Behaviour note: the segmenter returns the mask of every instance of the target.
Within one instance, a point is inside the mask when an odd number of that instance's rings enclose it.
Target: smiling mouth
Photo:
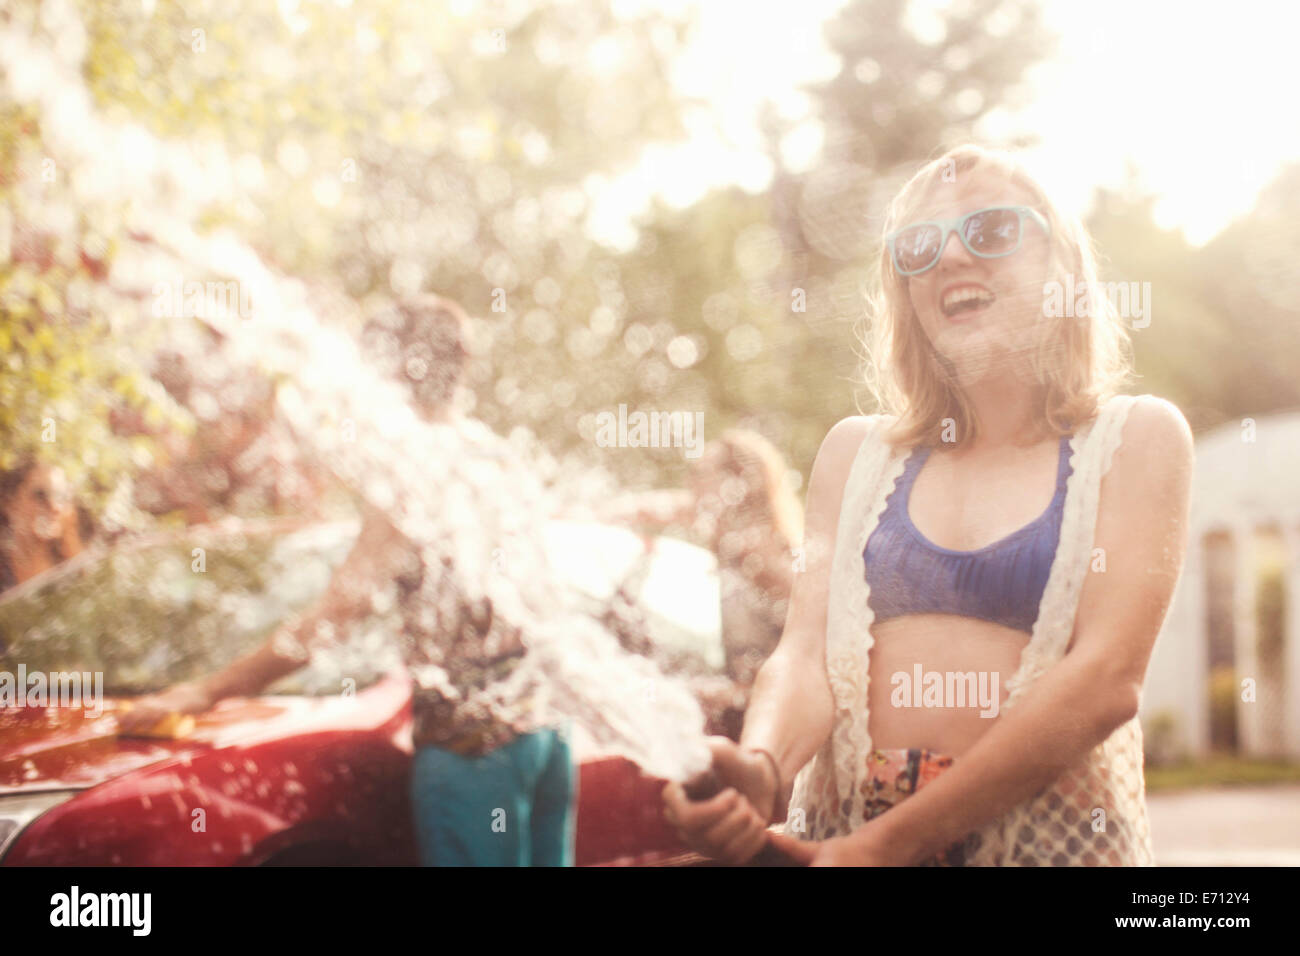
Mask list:
[[[996,298],[992,292],[980,286],[963,285],[945,292],[941,299],[940,308],[945,317],[954,318],[983,310],[992,304]]]

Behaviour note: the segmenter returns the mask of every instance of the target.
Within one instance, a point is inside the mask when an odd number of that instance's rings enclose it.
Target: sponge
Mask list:
[[[174,712],[167,715],[150,727],[127,731],[119,729],[118,736],[130,738],[179,739],[188,736],[195,729],[196,723],[194,716]],[[124,701],[119,704],[119,709],[124,712],[132,708],[131,702]]]

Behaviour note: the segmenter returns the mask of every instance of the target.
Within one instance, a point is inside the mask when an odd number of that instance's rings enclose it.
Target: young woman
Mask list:
[[[1147,663],[1183,563],[1192,453],[1191,433],[1179,410],[1159,398],[1117,394],[1129,373],[1126,333],[1103,296],[1064,298],[1095,287],[1096,269],[1088,238],[1078,222],[1063,215],[1013,157],[967,146],[927,164],[902,188],[886,218],[869,374],[884,412],[841,421],[828,433],[815,462],[809,488],[805,572],[797,575],[782,641],[758,676],[740,745],[714,739],[714,771],[728,786],[714,798],[692,803],[677,784],[664,789],[665,813],[699,851],[729,862],[746,862],[770,840],[800,861],[822,865],[1133,865],[1153,862],[1144,799],[1138,705]],[[785,836],[767,833],[789,796]]]

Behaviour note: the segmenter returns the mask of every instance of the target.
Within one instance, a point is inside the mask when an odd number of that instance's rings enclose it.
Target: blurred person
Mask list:
[[[86,512],[72,502],[62,470],[30,458],[10,470],[0,473],[0,593],[49,569],[84,550],[84,539],[94,532]]]
[[[411,781],[411,796],[420,862],[426,865],[573,865],[575,773],[567,736],[539,721],[534,699],[513,697],[502,688],[522,662],[526,649],[520,630],[495,611],[490,599],[469,600],[457,585],[451,559],[445,556],[441,567],[428,567],[413,543],[398,531],[381,510],[362,502],[363,524],[357,541],[317,605],[282,627],[258,650],[211,676],[142,699],[120,719],[124,731],[147,728],[171,713],[200,713],[227,696],[247,696],[306,663],[319,628],[335,629],[370,612],[374,593],[394,585],[403,616],[401,647],[413,681],[414,753]],[[408,385],[417,412],[427,423],[456,430],[477,452],[518,470],[522,465],[506,442],[459,412],[452,401],[468,356],[464,343],[466,315],[458,304],[435,295],[408,298],[372,317],[363,332],[363,345],[385,370]],[[506,811],[505,829],[492,827],[493,814]]]
[[[718,558],[722,639],[726,680],[692,679],[692,687],[705,703],[713,732],[738,740],[750,689],[760,667],[775,648],[782,633],[802,531],[802,507],[786,480],[786,463],[777,449],[764,436],[747,429],[730,429],[709,444],[690,470],[689,488],[639,493],[624,497],[602,511],[602,517],[657,530],[678,526],[703,542]],[[653,546],[653,537],[646,537],[648,548]]]
[[[866,370],[884,412],[844,419],[830,430],[817,455],[808,490],[806,570],[796,576],[784,634],[758,676],[739,745],[715,737],[713,772],[724,784],[717,796],[692,802],[678,783],[664,789],[665,814],[700,853],[738,864],[769,845],[814,865],[1152,865],[1138,706],[1149,657],[1179,576],[1186,544],[1193,439],[1182,413],[1165,399],[1119,394],[1132,370],[1125,330],[1105,299],[1095,294],[1062,308],[1060,291],[1095,289],[1096,269],[1090,240],[1078,220],[1064,215],[1015,157],[966,145],[925,164],[888,208],[873,317],[875,338]],[[765,829],[788,806],[784,835]]]

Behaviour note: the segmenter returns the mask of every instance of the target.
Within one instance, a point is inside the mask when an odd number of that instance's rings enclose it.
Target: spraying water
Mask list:
[[[544,687],[543,706],[555,720],[576,720],[602,749],[623,753],[657,776],[685,780],[708,765],[701,708],[683,685],[664,676],[650,660],[624,652],[613,635],[575,608],[542,550],[541,522],[558,511],[558,497],[519,472],[502,470],[468,433],[423,422],[411,408],[407,391],[366,364],[350,334],[325,322],[310,307],[305,286],[272,273],[247,245],[232,236],[199,236],[187,224],[212,203],[232,200],[238,194],[229,160],[219,148],[162,142],[136,126],[125,127],[97,114],[83,77],[84,42],[50,45],[25,28],[12,24],[0,26],[5,65],[0,78],[6,93],[37,110],[46,147],[77,171],[78,194],[84,201],[132,208],[133,230],[155,240],[159,263],[137,262],[137,273],[124,280],[138,299],[157,282],[172,281],[179,262],[190,279],[202,272],[237,281],[240,316],[209,301],[203,320],[224,334],[224,360],[280,381],[277,407],[301,444],[340,479],[382,512],[417,546],[428,564],[450,555],[462,591],[470,598],[485,597],[522,631],[530,653],[512,679]],[[74,7],[46,10],[61,37],[84,37]],[[173,346],[197,366],[210,358],[192,336],[177,335]],[[118,260],[111,282],[120,286],[131,266]],[[178,333],[187,320],[172,318]]]
[[[603,750],[622,753],[656,776],[682,780],[703,771],[710,761],[703,734],[704,716],[694,696],[680,683],[664,676],[650,660],[626,652],[606,629],[581,610],[549,564],[543,546],[542,523],[558,510],[558,500],[527,467],[506,467],[475,428],[429,423],[416,415],[404,386],[380,374],[364,357],[352,335],[321,320],[310,305],[304,285],[272,274],[252,251],[232,236],[200,237],[183,227],[167,227],[154,238],[191,266],[213,275],[234,277],[253,312],[242,317],[216,303],[204,309],[204,321],[224,335],[224,360],[279,380],[278,407],[299,441],[340,479],[386,515],[419,550],[427,568],[450,556],[460,590],[471,600],[488,598],[497,612],[521,629],[529,652],[503,692],[535,687],[546,720],[577,722]],[[437,682],[446,675],[424,673],[416,680]],[[206,356],[191,353],[186,359],[201,364]]]

